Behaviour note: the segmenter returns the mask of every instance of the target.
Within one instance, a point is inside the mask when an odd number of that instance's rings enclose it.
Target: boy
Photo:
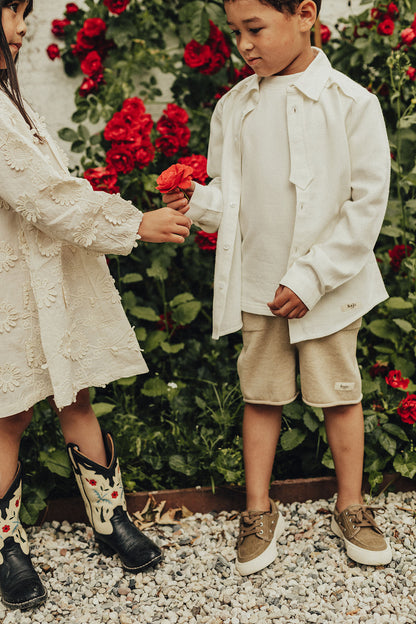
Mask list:
[[[361,495],[364,446],[361,382],[356,356],[356,339],[362,316],[387,297],[373,251],[383,221],[389,189],[390,150],[378,98],[333,68],[323,52],[311,46],[310,34],[320,7],[320,0],[225,0],[226,19],[236,38],[239,53],[256,74],[239,83],[219,101],[212,118],[208,165],[211,182],[206,188],[192,182],[190,206],[179,192],[164,196],[170,207],[187,213],[194,223],[209,232],[218,231],[214,293],[213,338],[242,329],[244,345],[237,364],[245,405],[243,431],[247,510],[241,516],[236,568],[244,575],[260,571],[277,557],[276,541],[285,525],[268,491],[281,424],[282,406],[296,399],[296,362],[298,358],[303,402],[323,409],[327,434],[337,474],[338,492],[331,528],[344,542],[348,555],[356,562],[373,565],[388,564],[393,555],[374,518],[374,509],[364,505]]]

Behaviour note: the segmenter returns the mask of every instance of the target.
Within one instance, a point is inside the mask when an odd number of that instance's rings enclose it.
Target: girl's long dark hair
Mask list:
[[[25,109],[19,86],[16,69],[15,62],[10,51],[9,45],[4,33],[0,18],[0,51],[6,65],[6,69],[0,69],[0,89],[8,95],[15,105],[30,128],[35,130],[36,137],[38,136],[36,128],[33,122],[30,118]],[[0,16],[3,8],[13,3],[9,0],[0,0]],[[25,17],[33,10],[33,0],[29,0],[25,13]]]

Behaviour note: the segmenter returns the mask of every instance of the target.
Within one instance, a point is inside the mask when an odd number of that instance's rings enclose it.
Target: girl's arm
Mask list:
[[[93,190],[88,180],[73,177],[63,168],[58,169],[51,164],[52,157],[40,150],[23,120],[13,112],[9,114],[6,105],[0,112],[0,195],[10,209],[16,212],[29,224],[55,239],[99,253],[128,254],[136,244],[136,238],[154,242],[182,242],[189,232],[190,221],[187,217],[165,208],[144,215],[128,201],[124,200],[119,196]]]

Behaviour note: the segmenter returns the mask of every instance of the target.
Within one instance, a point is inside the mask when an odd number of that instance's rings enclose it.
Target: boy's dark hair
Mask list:
[[[16,71],[15,62],[10,51],[9,45],[4,33],[0,18],[0,51],[7,68],[0,69],[0,89],[8,95],[15,105],[30,128],[36,130],[35,126],[25,110],[20,90]],[[0,0],[0,16],[3,9],[12,4],[12,0]],[[33,9],[33,0],[29,0],[24,16],[26,17]],[[20,3],[24,0],[18,0]],[[18,55],[15,60],[17,61]]]
[[[291,14],[295,14],[297,8],[303,0],[259,0],[262,4],[266,4],[271,6],[280,12],[288,12]],[[317,14],[318,16],[320,11],[321,5],[321,0],[313,0],[317,8]],[[224,0],[224,2],[231,1],[233,0]]]

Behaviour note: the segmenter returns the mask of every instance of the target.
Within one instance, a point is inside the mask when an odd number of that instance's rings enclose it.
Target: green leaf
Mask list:
[[[90,137],[90,133],[87,127],[83,125],[79,125],[78,128],[78,134],[79,138],[85,142],[87,142],[88,141]]]
[[[86,147],[86,145],[84,141],[80,140],[77,140],[73,142],[71,146],[71,151],[73,151],[75,153],[81,153],[85,151]]]
[[[158,279],[162,281],[167,279],[168,275],[168,273],[167,269],[158,262],[157,261],[153,263],[151,267],[146,270],[147,275],[154,278]]]
[[[387,423],[382,426],[382,427],[386,432],[399,439],[405,441],[409,441],[409,439],[404,430],[399,426],[393,423]]]
[[[137,376],[133,376],[131,377],[122,378],[118,380],[117,380],[116,384],[123,387],[127,387],[131,386],[135,384],[137,379]]]
[[[305,440],[307,433],[297,428],[295,428],[284,432],[281,436],[280,441],[282,449],[286,451],[292,450],[301,444]]]
[[[403,332],[408,334],[409,333],[414,330],[414,329],[413,325],[409,322],[403,319],[393,319],[393,321]]]
[[[58,449],[49,453],[42,450],[39,454],[39,459],[42,465],[46,467],[53,473],[66,478],[70,477],[72,473],[71,467],[67,453],[63,450]]]
[[[63,141],[72,142],[76,141],[78,139],[78,135],[73,129],[66,127],[64,128],[63,128],[58,131],[58,135]]]
[[[379,419],[377,415],[378,414],[373,413],[367,416],[365,416],[364,425],[364,429],[365,433],[369,433],[376,429],[378,425]]]
[[[92,405],[93,410],[97,418],[106,415],[110,413],[114,410],[115,406],[114,404],[104,403],[106,402],[102,402],[93,404]]]
[[[185,347],[184,343],[171,344],[167,342],[162,342],[160,345],[162,349],[165,353],[171,354],[175,354],[179,352]]]
[[[190,302],[182,304],[172,309],[172,320],[176,323],[180,325],[187,325],[193,321],[197,316],[201,308],[201,303],[195,300]]]
[[[88,108],[80,108],[74,112],[71,118],[74,123],[79,123],[86,120],[88,116]]]
[[[382,319],[378,319],[369,323],[367,327],[370,332],[374,335],[378,337],[389,341],[395,343],[397,339],[397,335],[393,324],[387,320]]]
[[[156,322],[160,321],[160,316],[156,314],[156,312],[150,307],[135,306],[130,309],[130,314],[139,319],[143,320]]]
[[[135,273],[129,273],[120,278],[120,281],[125,284],[136,283],[143,281],[143,277],[141,274]]]
[[[385,302],[386,307],[390,310],[397,311],[403,311],[407,312],[408,311],[413,310],[413,304],[410,302],[405,300],[401,297],[392,297]]]
[[[318,429],[319,425],[319,421],[317,421],[308,411],[304,413],[303,421],[304,423],[307,428],[312,432],[316,431]]]
[[[395,439],[394,439],[384,431],[380,431],[380,433],[378,436],[378,440],[380,444],[389,454],[389,455],[394,456],[396,452],[397,444]]]
[[[166,383],[159,377],[153,377],[155,378],[149,379],[145,382],[141,391],[145,396],[153,397],[162,396],[166,396],[168,393],[168,387]]]
[[[332,455],[330,448],[327,448],[322,458],[321,463],[326,467],[333,470],[335,469],[335,467]]]
[[[166,332],[159,330],[150,333],[146,339],[144,346],[145,353],[149,353],[158,347],[166,340],[167,336]]]
[[[169,458],[169,465],[171,469],[175,471],[183,474],[187,476],[192,476],[197,473],[197,468],[188,464],[182,455],[171,455]]]
[[[396,456],[393,461],[393,466],[395,470],[403,476],[410,479],[414,478],[416,474],[416,451],[406,451]]]

